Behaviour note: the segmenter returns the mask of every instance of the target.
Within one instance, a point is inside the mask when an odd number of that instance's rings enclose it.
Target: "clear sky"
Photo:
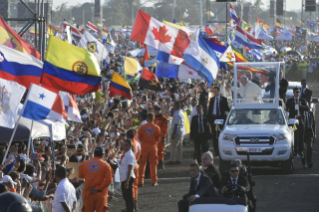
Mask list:
[[[79,3],[82,4],[86,2],[94,2],[94,0],[71,0],[73,1],[67,0],[53,0],[53,9],[57,8],[55,7],[57,6],[61,4],[61,3],[68,2],[67,6],[73,6],[79,4]],[[289,10],[300,10],[301,8],[301,0],[286,0],[286,9]],[[263,6],[264,8],[269,7],[269,0],[262,0],[263,4],[264,4]],[[248,2],[254,3],[257,0],[245,0]],[[104,4],[104,0],[100,0],[103,2]],[[147,0],[142,1],[143,2]],[[205,2],[205,0],[202,1]],[[172,1],[173,3],[173,0]]]

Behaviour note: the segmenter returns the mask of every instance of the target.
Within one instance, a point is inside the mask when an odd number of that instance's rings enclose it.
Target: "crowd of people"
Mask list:
[[[70,122],[66,129],[66,139],[59,141],[51,141],[47,138],[41,138],[33,139],[30,150],[27,149],[28,141],[14,141],[10,147],[2,144],[0,154],[0,159],[4,162],[1,168],[0,193],[13,192],[21,195],[31,202],[53,199],[53,211],[78,211],[77,203],[83,195],[83,211],[91,212],[108,211],[109,200],[114,198],[120,187],[126,205],[123,211],[130,212],[138,210],[138,188],[144,186],[144,178],[150,175],[152,186],[158,186],[157,169],[165,169],[165,166],[180,166],[183,158],[183,146],[185,142],[194,145],[194,162],[189,166],[194,185],[190,185],[190,191],[179,204],[181,211],[186,211],[187,202],[192,201],[199,196],[216,195],[216,190],[227,192],[228,179],[237,179],[236,184],[240,185],[239,195],[244,195],[249,189],[247,179],[240,174],[246,170],[237,159],[232,162],[228,171],[220,174],[213,164],[214,156],[219,156],[218,147],[217,130],[214,123],[216,119],[226,119],[233,97],[233,70],[230,65],[227,71],[223,68],[219,70],[217,78],[211,88],[205,81],[197,80],[159,79],[163,87],[162,91],[152,91],[138,87],[138,83],[133,79],[129,82],[133,92],[132,101],[118,95],[109,98],[109,88],[112,72],[123,74],[124,55],[129,55],[128,51],[133,49],[139,44],[119,36],[114,54],[110,54],[111,60],[110,66],[103,69],[102,74],[101,91],[93,95],[75,96],[83,123]],[[315,81],[319,71],[318,59],[314,57],[319,50],[314,44],[290,43],[277,42],[273,44],[279,53],[275,53],[265,60],[272,58],[276,61],[286,61],[286,76],[292,80],[302,77],[311,81]],[[240,81],[243,86],[244,90],[239,92],[244,98],[257,98],[260,92],[252,93],[256,86],[261,87],[265,82],[272,83],[270,77],[246,71],[242,71],[240,75]],[[284,46],[290,47],[294,50],[304,54],[303,58],[299,56],[288,56],[279,50]],[[285,92],[288,86],[281,73],[281,98],[285,99]],[[311,100],[299,100],[302,104],[301,109],[306,111]],[[169,145],[170,159],[165,163],[164,159],[165,149]],[[209,139],[212,139],[214,153],[209,152]],[[303,149],[301,145],[295,149],[297,154],[302,155]],[[295,103],[288,100],[284,100],[288,107],[294,107]],[[298,127],[300,139],[304,139],[303,129]],[[308,167],[312,166],[311,155],[307,159]],[[300,91],[295,89],[296,98],[301,98]],[[71,163],[78,163],[78,168],[70,168]],[[302,115],[299,120],[305,119],[305,111],[300,111]],[[267,87],[273,96],[274,92],[273,88]],[[311,139],[307,137],[307,145],[311,145]],[[9,148],[6,158],[3,153]],[[291,117],[299,116],[290,112]],[[155,71],[154,67],[149,67],[150,70]],[[207,190],[211,185],[213,189]],[[304,96],[306,90],[302,90]]]

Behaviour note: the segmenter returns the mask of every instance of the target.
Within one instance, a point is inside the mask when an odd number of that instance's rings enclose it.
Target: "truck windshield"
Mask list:
[[[285,123],[284,117],[281,110],[279,109],[236,109],[232,110],[228,120],[228,125],[245,125],[249,124],[268,125],[284,125]]]

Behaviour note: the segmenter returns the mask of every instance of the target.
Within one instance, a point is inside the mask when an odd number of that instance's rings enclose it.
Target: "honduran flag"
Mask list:
[[[32,120],[40,120],[49,119],[55,121],[59,121],[64,122],[69,117],[65,109],[61,96],[54,92],[48,90],[40,86],[33,84],[31,84],[25,103],[22,115],[23,117],[28,118]]]
[[[74,96],[66,92],[60,91],[59,94],[61,97],[64,103],[65,109],[67,111],[68,115],[68,120],[76,122],[78,122],[82,123],[80,112],[75,99]]]
[[[208,36],[210,36],[214,34],[208,22],[206,21],[205,29],[207,33]]]
[[[117,74],[119,73],[114,72],[110,83],[109,88],[110,93],[109,95],[110,97],[114,97],[115,94],[117,94],[121,96],[125,97],[129,99],[132,99],[133,93],[132,95],[132,90],[130,86],[121,75]]]
[[[237,24],[238,25],[240,25],[239,21],[237,17],[236,12],[233,6],[232,5],[231,3],[230,5],[230,18],[234,20]]]
[[[72,35],[77,37],[80,38],[82,37],[82,33],[75,27],[71,25],[66,21],[63,22],[64,28],[67,26],[70,26],[71,30],[71,33]]]
[[[98,27],[94,25],[94,24],[89,21],[88,21],[86,25],[88,28],[96,32],[98,32]]]
[[[31,55],[20,52],[13,49],[0,44],[0,78],[16,82],[24,86],[29,90],[31,83],[38,84],[40,83],[41,76],[42,74],[43,62],[37,59]]]
[[[35,58],[40,59],[41,59],[41,56],[37,49],[33,46],[27,42],[22,39],[4,20],[0,14],[0,44],[24,53],[26,53],[34,56]]]
[[[246,32],[239,26],[237,24],[236,28],[235,37],[235,41],[243,45],[244,46],[249,47],[251,49],[263,49],[262,44],[262,40],[258,39],[256,39],[252,36]]]
[[[146,13],[139,9],[136,19],[134,27],[132,32],[131,39],[155,48],[167,53],[178,57],[182,57],[183,53],[187,48],[190,42],[190,40],[186,32],[182,30],[174,28],[159,21],[155,19]]]

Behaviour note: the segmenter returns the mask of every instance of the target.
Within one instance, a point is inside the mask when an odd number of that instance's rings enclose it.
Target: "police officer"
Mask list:
[[[166,116],[162,114],[161,108],[157,105],[154,106],[154,110],[155,116],[154,123],[160,127],[161,131],[161,139],[158,144],[158,169],[165,169],[164,162],[164,155],[166,140],[166,138],[168,130],[168,121]]]

